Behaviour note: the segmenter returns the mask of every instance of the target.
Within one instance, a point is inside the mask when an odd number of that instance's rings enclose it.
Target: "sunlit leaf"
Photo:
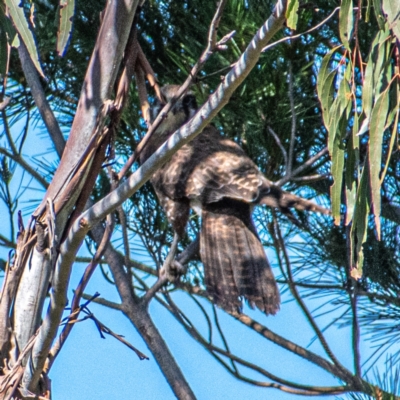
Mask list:
[[[385,25],[385,18],[382,12],[382,1],[380,0],[373,0],[373,7],[378,24],[380,29],[384,29]],[[393,0],[388,0],[391,1]]]
[[[40,75],[44,77],[44,74],[41,67],[38,53],[34,38],[32,33],[28,26],[28,22],[24,13],[23,9],[20,5],[21,1],[19,0],[5,0],[5,2],[8,7],[10,15],[15,27],[20,35],[25,45],[34,64]]]
[[[296,30],[297,26],[298,18],[299,0],[290,0],[288,4],[286,14],[287,22],[287,26],[291,29]]]
[[[328,129],[330,121],[330,109],[333,102],[333,91],[334,93],[333,81],[336,75],[337,70],[329,71],[330,62],[332,58],[339,46],[331,50],[323,59],[319,71],[317,81],[317,91],[319,99],[321,103],[322,113],[324,121],[325,127]]]
[[[351,248],[356,250],[351,262],[351,276],[355,279],[360,279],[362,276],[362,269],[364,260],[363,243],[365,243],[367,235],[369,207],[368,200],[368,168],[364,167],[362,172],[358,190],[353,221],[350,234],[351,240]]]
[[[384,169],[381,175],[381,179],[380,183],[382,184],[387,172],[392,153],[395,146],[399,123],[400,105],[400,93],[398,85],[393,85],[391,92],[393,92],[396,98],[392,102],[394,105],[391,112],[390,112],[386,123],[386,127],[390,127],[387,125],[392,125],[392,130],[390,142],[389,144],[387,157]],[[394,118],[394,123],[393,121]]]
[[[387,29],[384,31],[379,31],[372,44],[364,76],[362,95],[362,107],[367,118],[371,116],[372,105],[374,101],[374,96],[379,94],[383,83],[382,70],[387,61],[386,54],[386,42],[389,33]]]
[[[371,114],[371,116],[369,150],[369,164],[370,174],[371,196],[372,197],[371,201],[374,215],[378,238],[380,238],[380,223],[381,195],[380,191],[381,185],[380,177],[382,156],[382,148],[383,134],[388,112],[389,102],[389,90],[385,90],[378,97]]]
[[[75,0],[60,0],[59,11],[60,9],[59,29],[58,33],[57,46],[57,51],[60,56],[64,56],[69,41],[72,33],[72,21],[74,13],[75,4]]]
[[[334,182],[331,188],[332,214],[334,218],[334,222],[337,226],[340,224],[341,212],[341,202],[342,184],[343,178],[344,156],[345,152],[341,145],[341,141],[338,134],[336,137],[335,144],[333,147],[332,160],[332,166],[331,171]]]
[[[382,4],[383,10],[387,16],[387,20],[389,24],[389,27],[393,32],[399,41],[400,41],[400,3],[399,1],[387,0],[382,0]]]
[[[354,20],[353,13],[353,0],[342,0],[339,16],[339,27],[340,37],[344,46],[350,51],[349,39],[350,41],[352,33]]]
[[[347,226],[352,220],[355,206],[357,189],[357,171],[359,159],[359,139],[356,135],[359,125],[359,119],[357,115],[354,115],[353,129],[353,133],[350,137],[347,147],[347,153],[345,173],[346,214],[345,225]]]

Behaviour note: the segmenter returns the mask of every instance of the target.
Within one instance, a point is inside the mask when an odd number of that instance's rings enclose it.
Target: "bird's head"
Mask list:
[[[179,99],[168,114],[164,116],[162,121],[156,132],[164,136],[166,134],[171,134],[190,119],[195,114],[197,107],[196,99],[193,93],[189,91],[183,97]],[[162,102],[157,99],[154,103],[151,109],[151,120],[152,124],[164,106],[175,97],[180,87],[179,85],[166,85],[161,88],[161,92],[166,102]]]

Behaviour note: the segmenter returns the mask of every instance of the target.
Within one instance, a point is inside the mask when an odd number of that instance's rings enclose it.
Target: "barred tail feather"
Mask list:
[[[250,205],[232,200],[226,200],[206,206],[202,211],[202,226],[200,238],[200,254],[205,270],[205,277],[207,290],[214,302],[223,308],[233,312],[241,308],[241,297],[245,298],[251,306],[255,306],[267,314],[274,314],[278,311],[280,299],[279,292],[264,250],[253,225],[251,218]]]

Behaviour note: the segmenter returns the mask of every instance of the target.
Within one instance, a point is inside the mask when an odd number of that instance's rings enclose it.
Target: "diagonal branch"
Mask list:
[[[61,158],[65,145],[65,141],[57,120],[56,119],[47,99],[45,93],[41,84],[39,75],[35,67],[23,41],[21,40],[18,50],[22,68],[36,105],[48,131],[50,137],[55,147],[57,154]]]

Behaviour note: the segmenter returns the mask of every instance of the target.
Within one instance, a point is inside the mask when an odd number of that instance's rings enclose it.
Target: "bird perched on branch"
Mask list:
[[[301,210],[319,211],[327,214],[327,210],[309,201],[284,191],[267,180],[252,161],[236,143],[222,136],[215,127],[208,125],[196,138],[176,152],[170,160],[152,176],[151,182],[171,224],[179,237],[183,237],[191,207],[201,218],[200,245],[200,256],[204,266],[207,292],[216,304],[229,311],[240,310],[242,297],[246,299],[251,306],[255,306],[267,314],[275,314],[279,309],[280,295],[270,266],[252,219],[252,210],[254,206],[264,204],[288,212],[289,206]],[[140,159],[142,164],[170,136],[194,115],[197,107],[194,94],[188,93],[176,103],[172,110],[165,117],[141,153]],[[161,90],[167,102],[173,98],[180,86],[168,85]],[[164,105],[164,104],[157,104],[153,110],[153,121]]]

